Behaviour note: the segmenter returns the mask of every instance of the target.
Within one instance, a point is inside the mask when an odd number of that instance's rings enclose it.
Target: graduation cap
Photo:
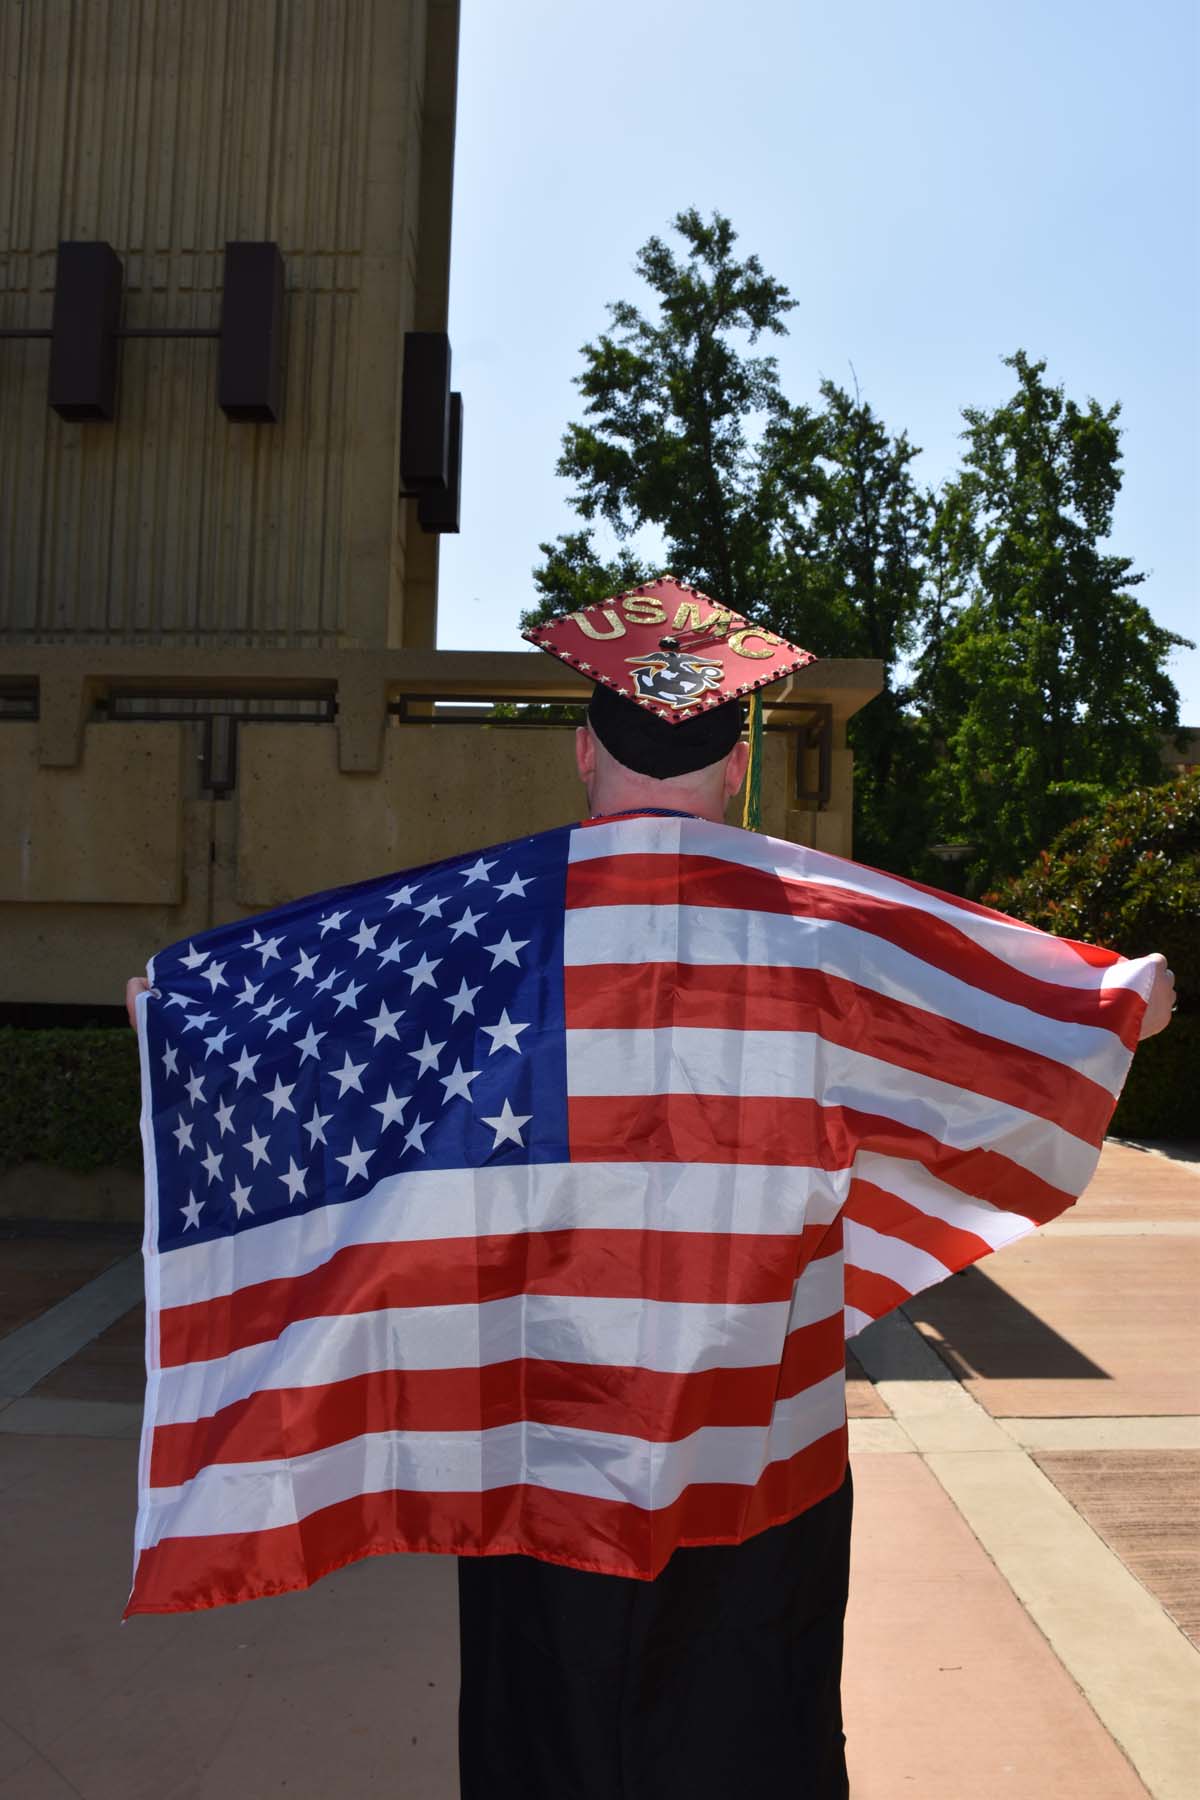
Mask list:
[[[595,683],[587,715],[597,736],[614,757],[631,770],[660,779],[691,772],[725,757],[737,741],[743,727],[743,702],[817,658],[668,575],[560,618],[528,629],[522,635]]]

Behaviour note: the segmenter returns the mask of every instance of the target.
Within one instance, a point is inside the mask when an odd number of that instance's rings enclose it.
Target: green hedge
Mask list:
[[[142,1165],[140,1130],[140,1080],[136,1038],[132,1029],[31,1029],[0,1026],[0,1170],[31,1160],[80,1172],[115,1166],[139,1170]]]
[[[1171,1138],[1200,1138],[1200,773],[1184,773],[1155,788],[1133,789],[1069,825],[1026,871],[985,896],[986,903],[1051,933],[1115,949],[1131,957],[1162,951],[1177,980],[1178,1012],[1165,1030],[1139,1046],[1110,1129],[1117,1135]]]

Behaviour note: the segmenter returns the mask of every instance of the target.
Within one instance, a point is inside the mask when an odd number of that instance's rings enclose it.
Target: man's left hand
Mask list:
[[[1160,1032],[1169,1024],[1175,1003],[1175,984],[1173,975],[1161,953],[1155,953],[1148,959],[1156,965],[1154,984],[1143,1016],[1139,1033],[1139,1042]]]

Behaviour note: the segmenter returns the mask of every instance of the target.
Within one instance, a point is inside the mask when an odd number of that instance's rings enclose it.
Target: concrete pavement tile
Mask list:
[[[854,1352],[848,1348],[846,1354],[846,1393],[847,1413],[849,1418],[888,1418],[887,1408]]]
[[[338,1572],[308,1592],[200,1614],[119,1620],[128,1589],[135,1501],[136,1445],[122,1442],[13,1438],[0,1442],[24,1452],[24,1477],[6,1499],[7,1542],[22,1549],[4,1560],[0,1609],[10,1629],[0,1636],[0,1691],[13,1726],[75,1786],[45,1788],[45,1794],[83,1793],[87,1800],[228,1800],[282,1794],[290,1800],[322,1800],[339,1793],[447,1800],[456,1793],[457,1623],[453,1558],[384,1556]],[[2,1800],[32,1800],[33,1790],[0,1787]]]
[[[1168,1219],[1200,1218],[1200,1182],[1195,1169],[1123,1143],[1105,1140],[1095,1174],[1080,1200],[1063,1216],[1070,1218]]]
[[[0,1226],[0,1336],[18,1328],[78,1290],[97,1275],[128,1255],[131,1247],[125,1239],[106,1234],[35,1237],[21,1233],[12,1235]]]
[[[32,1396],[132,1404],[141,1404],[145,1385],[145,1306],[141,1302],[43,1378],[30,1392]]]
[[[30,1763],[37,1755],[35,1749],[0,1717],[0,1784]]]
[[[1200,1647],[1200,1451],[1089,1450],[1071,1453],[1037,1453],[1034,1460],[1194,1642]]]
[[[1200,1239],[1152,1237],[1087,1238],[1043,1237],[1034,1234],[906,1303],[905,1311],[934,1341],[976,1399],[994,1415],[1043,1416],[1194,1414],[1200,1411],[1200,1343],[1195,1296],[1200,1275]]]
[[[864,1455],[854,1461],[855,1513],[844,1688],[848,1756],[853,1800],[1002,1800],[1146,1800],[1146,1790],[923,1462],[912,1456]]]
[[[90,1796],[81,1796],[80,1790],[69,1782],[38,1754],[32,1753],[24,1765],[0,1781],[0,1800],[90,1800]]]

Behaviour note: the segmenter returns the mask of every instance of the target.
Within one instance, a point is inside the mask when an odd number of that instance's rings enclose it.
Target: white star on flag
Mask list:
[[[262,959],[261,967],[265,968],[266,962],[272,958],[279,959],[278,945],[284,941],[282,935],[271,938],[256,946]]]
[[[405,1149],[413,1148],[424,1153],[423,1135],[430,1129],[433,1122],[418,1119],[410,1129],[405,1139]]]
[[[356,1139],[352,1138],[350,1152],[346,1155],[337,1157],[334,1159],[347,1167],[346,1183],[347,1187],[355,1178],[367,1179],[367,1162],[375,1154],[374,1150],[359,1150]]]
[[[456,1063],[453,1071],[445,1077],[441,1077],[440,1081],[445,1090],[443,1105],[456,1096],[470,1100],[470,1083],[479,1076],[480,1071],[474,1070],[467,1072],[463,1070],[461,1058]]]
[[[352,1088],[361,1093],[363,1091],[358,1077],[367,1066],[366,1062],[354,1065],[347,1050],[342,1069],[330,1071],[331,1077],[339,1082],[339,1099],[343,1099],[348,1089]]]
[[[325,1124],[329,1123],[333,1115],[320,1115],[318,1108],[314,1106],[312,1117],[304,1123],[304,1129],[310,1134],[310,1151],[319,1140],[323,1145],[327,1143],[323,1128]]]
[[[375,950],[375,939],[379,929],[379,924],[368,927],[364,917],[360,922],[358,931],[350,937],[348,941],[357,945],[359,956],[366,949]]]
[[[240,1087],[243,1081],[253,1077],[256,1064],[260,1058],[261,1052],[251,1057],[245,1045],[238,1060],[230,1064],[230,1069],[238,1074],[237,1086]]]
[[[441,918],[441,910],[446,900],[446,896],[434,896],[418,905],[416,909],[422,916],[422,922],[427,924],[432,917]]]
[[[215,995],[216,987],[226,985],[222,972],[226,963],[213,963],[203,973],[203,978],[209,981],[211,990]]]
[[[522,877],[518,874],[514,873],[505,884],[497,884],[497,899],[512,897],[524,898],[525,889],[535,877]]]
[[[228,1131],[232,1129],[233,1104],[223,1100],[216,1109],[215,1116],[222,1136]]]
[[[375,1030],[374,1046],[377,1046],[385,1035],[399,1041],[399,1035],[395,1028],[395,1022],[403,1016],[403,1008],[390,1012],[385,1002],[381,999],[378,1013],[364,1022]]]
[[[506,1098],[499,1116],[481,1118],[480,1122],[494,1130],[495,1134],[493,1148],[497,1148],[503,1142],[510,1141],[520,1147],[524,1147],[520,1129],[528,1123],[533,1115],[514,1115],[509,1102]]]
[[[193,1227],[199,1228],[199,1214],[205,1202],[196,1200],[193,1192],[189,1191],[188,1202],[181,1209],[185,1217],[184,1230]]]
[[[259,1134],[256,1128],[252,1126],[250,1140],[242,1146],[252,1156],[252,1167],[256,1168],[260,1161],[265,1161],[270,1167],[270,1160],[266,1153],[269,1141],[267,1137]]]
[[[268,1029],[268,1037],[278,1030],[286,1030],[291,1021],[297,1014],[297,1009],[287,1007],[284,1012],[271,1018]]]
[[[252,984],[247,975],[244,979],[244,987],[242,993],[236,997],[235,1004],[240,1005],[244,1004],[251,1005],[263,984]]]
[[[382,952],[378,952],[380,965],[391,964],[398,964],[401,954],[408,946],[410,940],[396,940]]]
[[[492,1026],[484,1025],[479,1028],[490,1035],[493,1040],[489,1054],[495,1054],[499,1049],[509,1048],[521,1054],[521,1047],[517,1041],[519,1034],[528,1028],[528,1023],[514,1023],[510,1020],[506,1009],[503,1009],[498,1022]]]
[[[418,987],[426,985],[436,990],[436,985],[433,979],[433,971],[439,966],[441,959],[430,960],[427,955],[423,953],[417,964],[403,971],[412,977],[410,993],[415,993]]]
[[[284,1084],[277,1073],[274,1088],[264,1094],[264,1098],[272,1103],[272,1118],[276,1117],[281,1109],[285,1109],[290,1112],[294,1112],[294,1108],[291,1103],[290,1096],[296,1084]]]
[[[203,1099],[204,1080],[193,1070],[191,1077],[185,1085],[193,1105]]]
[[[459,871],[464,877],[464,885],[470,885],[475,882],[481,882],[485,881],[491,869],[495,865],[495,861],[486,861],[481,857],[469,867]]]
[[[214,1053],[223,1054],[225,1042],[231,1033],[228,1027],[222,1026],[219,1032],[205,1039],[206,1049],[206,1058]]]
[[[207,1170],[210,1184],[220,1173],[220,1166],[223,1159],[222,1154],[217,1153],[214,1148],[210,1146],[206,1155],[201,1161],[201,1166]]]
[[[480,986],[469,987],[464,976],[457,994],[443,997],[445,1003],[453,1007],[452,1023],[456,1022],[464,1011],[474,1016],[474,998],[481,990]]]
[[[416,889],[414,885],[405,885],[388,896],[391,911],[398,905],[411,905]]]
[[[423,1074],[431,1068],[437,1069],[437,1060],[440,1053],[445,1047],[445,1042],[433,1044],[426,1030],[423,1046],[418,1050],[408,1052],[409,1056],[419,1063],[419,1073]]]
[[[199,969],[208,959],[210,952],[199,952],[195,950],[194,944],[189,941],[188,953],[180,958],[181,965],[191,970]]]
[[[335,1015],[340,1013],[344,1005],[348,1005],[357,1010],[357,997],[365,984],[355,982],[351,979],[343,991],[339,995],[335,996],[338,1002]]]
[[[287,1173],[276,1177],[286,1185],[289,1191],[289,1203],[295,1200],[297,1193],[307,1199],[307,1195],[304,1185],[308,1171],[301,1169],[297,1166],[293,1157],[289,1157],[289,1169]]]
[[[164,1049],[162,1060],[164,1069],[167,1074],[178,1073],[177,1060],[178,1051],[176,1046],[167,1045]]]
[[[390,1124],[401,1119],[403,1111],[411,1096],[398,1097],[394,1094],[390,1082],[385,1101],[380,1103],[372,1103],[372,1109],[378,1111],[381,1116],[380,1135],[384,1132]]]
[[[302,948],[298,950],[300,960],[292,971],[295,975],[297,985],[301,979],[315,979],[315,967],[318,959],[311,957]]]
[[[475,913],[468,906],[458,921],[452,923],[451,943],[455,941],[466,932],[473,937],[478,937],[476,926],[479,920],[485,916],[483,912]]]
[[[335,911],[319,921],[321,938],[323,938],[328,930],[333,929],[340,930],[342,921],[346,916],[346,911]]]
[[[530,940],[514,941],[507,929],[499,943],[483,947],[494,956],[491,967],[493,971],[502,963],[509,963],[519,968],[518,951],[526,946]]]
[[[194,1149],[192,1138],[193,1125],[189,1122],[185,1122],[181,1115],[177,1126],[173,1134],[177,1140],[180,1153],[185,1149]]]
[[[250,1197],[251,1189],[236,1178],[232,1190],[232,1196],[236,1209],[236,1217],[240,1217],[245,1212],[253,1213],[253,1208],[250,1203]]]
[[[327,1032],[316,1033],[311,1019],[307,1031],[301,1039],[295,1041],[295,1047],[301,1051],[301,1063],[311,1057],[316,1060],[319,1045]]]

